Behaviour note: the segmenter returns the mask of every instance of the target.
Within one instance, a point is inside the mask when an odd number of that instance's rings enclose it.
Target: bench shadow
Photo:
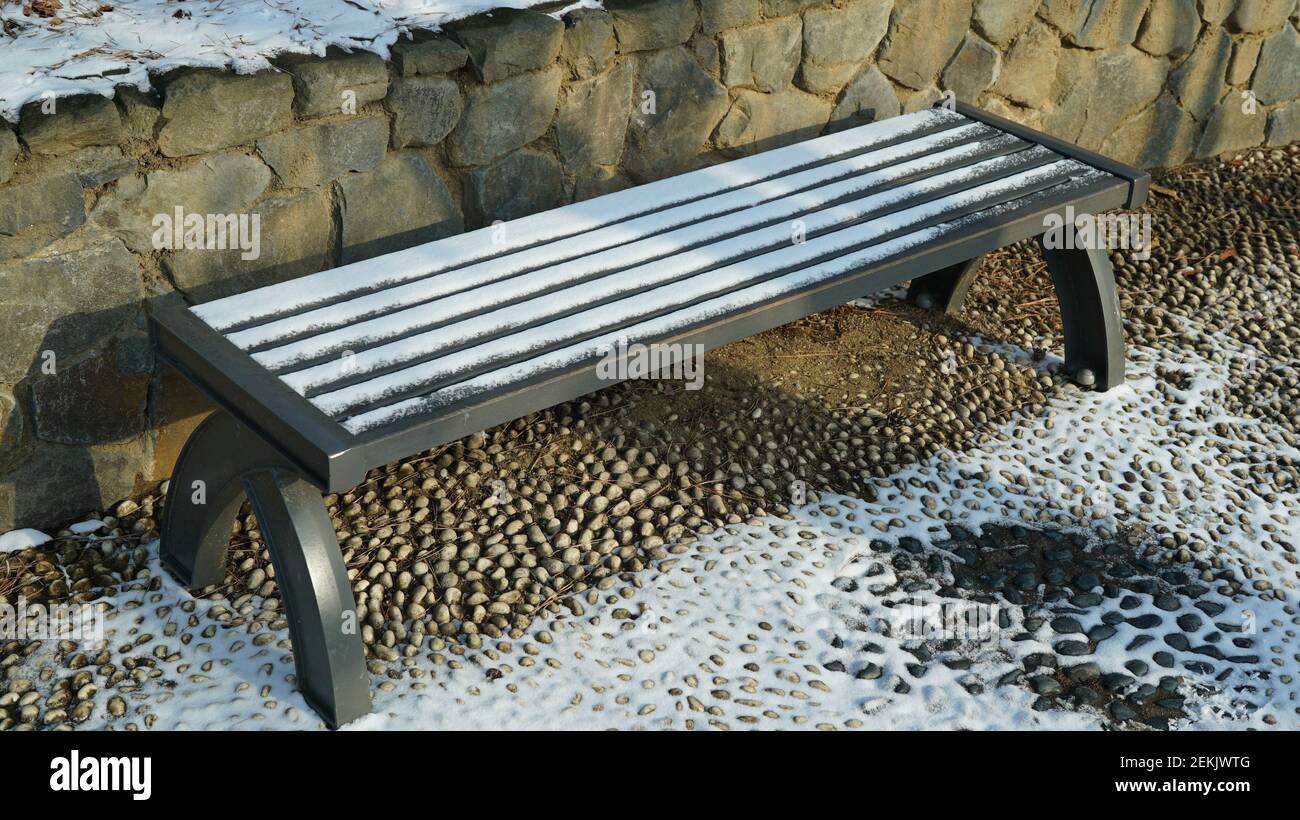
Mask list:
[[[0,485],[0,503],[19,527],[48,528],[51,524],[68,522],[91,511],[102,512],[105,505],[146,488],[137,470],[134,481],[126,477],[133,454],[132,443],[150,431],[149,396],[154,361],[140,303],[128,303],[106,309],[62,315],[49,324],[31,362],[13,387],[15,408],[7,414],[0,435],[0,470],[7,471]],[[111,472],[115,480],[100,480]]]
[[[18,526],[45,529],[65,525],[91,512],[102,513],[112,504],[164,481],[188,434],[214,405],[172,368],[156,359],[148,336],[147,319],[154,303],[166,296],[151,296],[142,301],[62,315],[49,323],[31,359],[13,382],[14,407],[0,406],[0,505]],[[267,285],[289,281],[326,269],[318,256],[249,269],[237,257],[238,251],[211,251],[236,257],[221,277],[176,290],[191,304],[200,304]],[[329,258],[359,261],[428,242],[454,233],[455,222],[450,220],[332,250]],[[137,464],[132,480],[130,462],[135,444],[149,464]]]

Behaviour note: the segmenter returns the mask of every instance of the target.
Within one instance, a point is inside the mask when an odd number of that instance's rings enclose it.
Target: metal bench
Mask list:
[[[369,711],[369,688],[353,593],[321,494],[359,485],[368,470],[607,386],[597,367],[599,352],[617,341],[720,346],[910,279],[917,302],[952,312],[959,308],[982,254],[1044,233],[1047,217],[1141,205],[1150,182],[1147,174],[973,108],[939,108],[863,126],[194,307],[171,295],[151,311],[151,330],[159,353],[221,408],[200,424],[182,451],[168,493],[160,549],[165,566],[189,587],[221,582],[233,519],[247,495],[270,549],[290,626],[300,691],[328,724],[335,727]],[[1105,252],[1064,243],[1069,248],[1045,251],[1064,320],[1066,366],[1078,380],[1103,391],[1123,381],[1123,342],[1112,270]]]

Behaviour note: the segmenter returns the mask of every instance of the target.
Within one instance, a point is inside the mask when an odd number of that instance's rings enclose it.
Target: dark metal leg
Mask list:
[[[166,500],[159,549],[163,565],[186,586],[197,588],[219,583],[224,579],[227,548],[243,493],[239,478],[244,471],[257,464],[257,456],[268,448],[226,413],[218,411],[213,413],[198,426],[187,441],[172,475]]]
[[[222,582],[233,522],[244,495],[248,495],[269,548],[290,627],[299,688],[308,702],[332,728],[352,720],[370,711],[369,690],[355,602],[336,537],[319,491],[269,445],[226,413],[218,411],[202,422],[187,441],[171,480],[165,507],[159,550],[164,566],[188,587],[199,587]]]
[[[961,308],[971,285],[985,257],[980,256],[968,261],[948,267],[912,281],[908,293],[908,299],[924,309],[937,309],[950,314],[958,312]]]
[[[367,714],[370,708],[369,688],[355,606],[355,602],[331,521],[314,486],[291,472],[273,468],[249,473],[242,482],[268,544],[289,621],[299,688],[308,702],[332,728]]]
[[[1065,339],[1065,367],[1079,385],[1104,391],[1123,383],[1125,378],[1124,342],[1117,290],[1109,257],[1104,249],[1085,249],[1076,233],[1073,242],[1057,243],[1068,247],[1055,249],[1044,246],[1044,253],[1059,301]],[[1072,225],[1061,230],[1076,230]]]

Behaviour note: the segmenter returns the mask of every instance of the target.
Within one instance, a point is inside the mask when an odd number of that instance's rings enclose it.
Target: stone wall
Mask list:
[[[607,0],[606,10],[576,10],[559,20],[539,12],[499,12],[401,43],[388,61],[366,53],[283,58],[275,70],[245,77],[208,69],[157,76],[151,93],[122,87],[115,98],[68,98],[27,106],[15,126],[0,126],[0,532],[17,525],[49,526],[110,503],[168,475],[185,436],[206,408],[203,398],[155,362],[144,331],[149,298],[176,289],[198,302],[334,266],[850,125],[931,106],[949,89],[960,99],[1146,167],[1300,139],[1300,13],[1295,0]],[[246,260],[240,250],[160,248],[154,219],[182,208],[184,214],[258,214],[261,255]]]

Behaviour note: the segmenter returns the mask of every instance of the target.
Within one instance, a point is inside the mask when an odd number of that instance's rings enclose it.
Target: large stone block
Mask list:
[[[0,531],[21,527],[53,528],[92,511],[100,511],[144,488],[153,480],[150,465],[152,458],[151,436],[141,435],[127,442],[101,445],[65,445],[39,442],[10,470],[0,475]]]
[[[823,0],[762,0],[763,4],[764,15],[769,18],[796,15],[809,8],[825,1]]]
[[[1219,25],[1225,22],[1228,16],[1235,8],[1239,0],[1197,0],[1198,6],[1202,19],[1212,25]]]
[[[301,116],[314,116],[343,113],[354,113],[367,103],[381,100],[387,93],[389,78],[385,62],[374,54],[359,51],[351,54],[332,54],[323,59],[307,55],[288,55],[281,59],[281,65],[292,78],[294,110]]]
[[[612,15],[619,52],[626,53],[667,48],[687,42],[696,27],[698,12],[692,0],[606,0],[605,5]]]
[[[999,76],[992,88],[994,92],[1022,105],[1037,108],[1046,104],[1052,97],[1056,80],[1058,62],[1062,47],[1056,34],[1052,29],[1038,21],[1034,21],[1027,30],[1018,37],[1008,51]]]
[[[249,209],[248,226],[256,229],[256,241],[240,247],[240,242],[227,240],[225,248],[187,248],[174,250],[164,258],[164,265],[177,287],[198,302],[204,302],[322,270],[329,266],[332,246],[333,217],[328,195],[321,189],[314,188],[305,191],[281,192],[270,195]]]
[[[47,101],[34,102],[22,107],[19,130],[23,140],[33,154],[44,155],[61,154],[88,146],[120,144],[127,137],[118,110],[111,99],[96,95],[84,95],[51,100],[52,108],[47,114]]]
[[[976,0],[973,20],[977,30],[989,41],[1003,47],[1022,34],[1034,18],[1035,12],[1043,0]]]
[[[632,91],[636,66],[629,60],[606,74],[570,84],[556,120],[556,144],[567,168],[576,170],[596,165],[616,165],[620,160],[632,105]]]
[[[466,217],[470,227],[480,227],[498,221],[507,221],[557,207],[566,201],[560,164],[548,154],[522,148],[487,167],[474,169],[466,174],[465,191]]]
[[[1229,22],[1234,30],[1249,33],[1261,33],[1274,31],[1283,25],[1296,7],[1296,0],[1238,0]]]
[[[0,385],[0,471],[8,468],[16,461],[25,441],[27,425],[22,404],[12,389]]]
[[[1206,116],[1224,93],[1227,67],[1232,51],[1232,40],[1222,28],[1208,30],[1200,39],[1186,58],[1170,74],[1170,85],[1180,104],[1199,120]]]
[[[914,0],[895,7],[889,34],[889,42],[878,61],[881,70],[900,83],[914,89],[924,89],[934,85],[940,71],[952,57],[963,40],[970,24],[973,0]]]
[[[574,175],[573,201],[578,202],[629,188],[634,184],[615,169],[610,167],[595,167]]]
[[[172,474],[185,444],[192,432],[214,407],[211,401],[191,383],[170,366],[159,367],[151,395],[151,416],[155,430],[152,467],[152,473],[157,476],[167,476]]]
[[[487,15],[481,15],[448,24],[448,32],[469,51],[471,65],[481,81],[491,83],[526,72],[544,68],[555,61],[560,51],[564,32],[564,23],[548,15],[528,10],[498,9]]]
[[[1077,45],[1091,49],[1107,49],[1134,42],[1143,19],[1149,0],[1044,0],[1040,15],[1066,34],[1068,40]]]
[[[173,219],[177,207],[185,214],[245,214],[253,202],[265,191],[271,180],[271,170],[255,157],[234,153],[226,153],[196,161],[184,168],[152,171],[145,178],[133,177],[121,180],[99,199],[92,213],[92,220],[120,237],[132,251],[144,253],[162,249],[155,240],[155,233],[164,219]]]
[[[580,79],[589,78],[603,71],[613,60],[617,50],[612,17],[602,9],[581,8],[570,12],[564,16],[565,31],[561,52],[562,58]]]
[[[901,105],[893,86],[876,65],[868,65],[847,87],[831,114],[832,130],[839,130],[896,116],[901,112]]]
[[[74,174],[64,173],[54,176],[0,188],[0,261],[29,254],[72,232],[85,221],[85,206],[81,185]]]
[[[361,116],[356,118],[301,127],[264,137],[256,143],[259,154],[287,187],[309,187],[326,184],[350,171],[370,171],[384,159],[389,136],[387,119],[381,116]]]
[[[161,116],[161,103],[155,94],[142,91],[130,86],[121,86],[116,91],[116,102],[128,138],[135,140],[150,141],[156,137],[157,124]]]
[[[1264,143],[1267,115],[1261,108],[1250,109],[1237,93],[1230,93],[1218,104],[1206,126],[1195,152],[1196,158],[1206,158],[1225,153],[1241,151]]]
[[[463,108],[460,92],[456,82],[444,76],[419,76],[395,79],[384,103],[387,110],[393,115],[392,144],[394,148],[436,145],[450,133],[459,121]]]
[[[394,45],[392,51],[392,59],[398,74],[404,77],[433,74],[442,74],[456,70],[462,67],[468,62],[469,54],[465,48],[449,38],[441,36],[433,36],[421,31],[415,40],[403,40]]]
[[[799,65],[801,53],[801,21],[796,17],[775,19],[759,25],[725,31],[721,36],[722,80],[729,87],[752,87],[762,91],[774,91],[789,86]]]
[[[1267,105],[1291,101],[1300,96],[1300,33],[1288,24],[1279,32],[1266,40],[1261,47],[1258,64],[1251,87],[1259,101]]]
[[[988,95],[981,105],[984,109],[993,114],[1038,130],[1042,130],[1043,112],[1038,109],[1028,108],[1013,104],[998,96]]]
[[[932,108],[944,100],[945,94],[935,87],[919,90],[914,90],[903,87],[897,89],[899,98],[902,105],[902,114],[909,114]]]
[[[126,156],[119,146],[94,146],[81,149],[60,159],[56,167],[75,176],[82,187],[95,188],[134,173],[138,167],[135,160]]]
[[[19,152],[19,147],[16,135],[6,126],[0,123],[0,185],[7,183],[12,177]]]
[[[1240,86],[1248,83],[1257,64],[1263,40],[1256,38],[1245,38],[1237,40],[1234,44],[1232,57],[1228,67],[1227,84],[1234,86]]]
[[[728,108],[728,96],[725,88],[705,72],[684,48],[672,48],[637,56],[637,77],[634,88],[632,113],[624,155],[624,165],[629,175],[641,182],[657,179],[679,173],[697,164],[697,156]]]
[[[841,7],[824,6],[810,9],[803,14],[803,44],[799,83],[804,89],[817,93],[837,93],[858,71],[863,62],[875,51],[887,31],[895,0],[859,0]]]
[[[563,72],[557,65],[543,71],[520,74],[495,83],[467,88],[465,108],[459,123],[446,140],[449,158],[456,165],[485,165],[545,134],[552,121]]]
[[[1167,55],[1177,58],[1188,52],[1195,42],[1201,26],[1201,21],[1195,0],[1160,0],[1151,4],[1134,45],[1148,53],[1158,56]]]
[[[1144,168],[1176,166],[1186,161],[1192,154],[1196,146],[1199,129],[1194,119],[1179,106],[1171,94],[1164,93],[1148,108],[1124,122],[1102,145],[1102,152],[1107,156]]]
[[[34,434],[41,440],[64,444],[99,444],[120,441],[142,433],[148,427],[147,408],[150,372],[132,364],[130,353],[123,353],[123,344],[114,344],[60,368],[53,374],[35,374],[30,379]],[[133,344],[149,349],[147,338],[141,337]]]
[[[974,34],[968,34],[957,54],[945,69],[942,78],[943,87],[952,92],[958,100],[974,104],[978,101],[980,94],[998,79],[1001,68],[1001,54],[990,44]]]
[[[338,183],[341,226],[342,262],[349,263],[452,235],[463,231],[463,217],[445,184],[423,156],[411,149],[388,156],[373,172],[346,175]]]
[[[1283,146],[1300,141],[1300,100],[1272,111],[1269,116],[1267,139],[1267,144],[1271,146]]]
[[[157,139],[164,156],[177,157],[206,153],[233,146],[248,144],[262,136],[288,127],[292,121],[293,84],[287,75],[271,71],[250,75],[235,75],[219,71],[199,70],[181,75],[166,86],[162,114],[164,122]]]
[[[717,130],[716,144],[723,149],[737,149],[746,154],[780,147],[818,136],[826,126],[833,107],[832,103],[821,97],[790,88],[773,93],[764,93],[748,89],[740,90]]]
[[[697,32],[685,46],[704,70],[715,78],[721,77],[721,60],[720,49],[715,38],[701,33]]]
[[[712,34],[722,30],[758,21],[763,17],[763,0],[700,0],[701,27],[705,33]]]
[[[1062,95],[1045,119],[1048,132],[1094,150],[1129,118],[1155,101],[1163,86],[1168,70],[1167,61],[1146,54],[1130,46],[1120,46],[1103,51],[1071,49],[1063,50],[1058,66],[1057,86]]]
[[[0,266],[0,327],[4,327],[5,343],[0,346],[0,383],[13,384],[32,374],[59,369],[61,361],[68,361],[114,335],[133,329],[138,325],[144,289],[140,266],[120,241],[103,232],[88,229],[32,257]]]

